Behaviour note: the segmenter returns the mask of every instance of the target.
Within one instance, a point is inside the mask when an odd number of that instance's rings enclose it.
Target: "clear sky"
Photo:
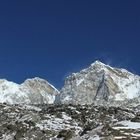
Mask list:
[[[88,66],[97,59],[114,66],[126,68],[135,73],[140,74],[140,0],[4,0],[0,2],[0,78],[4,78],[19,83],[23,82],[25,79],[37,76],[46,79],[58,88],[62,87],[64,78],[70,74]]]

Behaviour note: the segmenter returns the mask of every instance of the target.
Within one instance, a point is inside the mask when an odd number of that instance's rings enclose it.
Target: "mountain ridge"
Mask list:
[[[11,104],[42,104],[40,103],[52,104],[54,102],[56,94],[59,94],[59,91],[52,85],[45,80],[37,77],[34,78],[25,80],[22,84],[18,84],[7,80],[5,79],[0,80],[0,101],[1,103],[5,102]]]
[[[5,79],[0,79],[0,102],[2,103],[7,102],[5,103],[16,104],[45,104],[64,103],[70,104],[68,103],[77,104],[91,104],[99,100],[103,100],[107,101],[112,100],[118,100],[122,101],[126,99],[132,99],[137,97],[140,96],[140,76],[134,74],[125,69],[121,68],[112,67],[101,62],[101,61],[97,60],[88,67],[76,73],[72,73],[71,75],[66,78],[64,85],[60,91],[58,90],[51,84],[46,80],[38,77],[26,79],[23,83],[19,84],[9,81]]]

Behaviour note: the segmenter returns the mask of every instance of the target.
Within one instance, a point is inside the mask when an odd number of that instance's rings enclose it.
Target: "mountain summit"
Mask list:
[[[96,65],[105,66],[105,64],[98,60],[95,61],[95,62],[90,65],[92,66]]]
[[[90,104],[94,102],[96,100],[106,100],[104,101],[113,100],[120,100],[131,99],[139,96],[140,94],[140,77],[136,75],[135,75],[128,71],[124,69],[122,69],[114,68],[99,61],[96,61],[93,63],[87,68],[77,73],[74,73],[70,76],[66,78],[64,87],[63,87],[61,91],[60,98],[61,103],[83,104]]]

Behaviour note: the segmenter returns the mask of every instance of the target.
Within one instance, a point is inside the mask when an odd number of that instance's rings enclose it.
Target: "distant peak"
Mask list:
[[[101,66],[105,66],[105,64],[98,60],[95,61],[95,62],[91,64],[91,66],[100,65]]]
[[[48,81],[44,79],[37,77],[33,77],[35,78],[30,78],[25,80],[24,83],[33,82],[40,82],[38,83],[42,82],[46,82],[45,83],[47,82],[48,84]]]
[[[46,80],[39,77],[35,77],[30,79],[31,80],[42,81],[46,81]]]

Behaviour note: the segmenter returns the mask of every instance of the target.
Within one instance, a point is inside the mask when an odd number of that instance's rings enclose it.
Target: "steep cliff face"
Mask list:
[[[55,97],[59,92],[55,87],[50,84],[46,80],[39,78],[33,78],[31,79],[27,79],[24,83],[20,85],[13,82],[8,81],[3,79],[0,80],[0,101],[1,103],[18,104],[50,104],[54,103]]]
[[[78,73],[74,73],[65,80],[65,84],[61,91],[60,95],[60,99],[61,103],[85,104],[90,104],[94,102],[96,100],[111,100],[109,99],[120,100],[131,99],[140,95],[140,77],[131,73],[124,69],[120,69],[114,68],[108,65],[105,65],[99,61],[94,62],[89,68],[83,70]]]

